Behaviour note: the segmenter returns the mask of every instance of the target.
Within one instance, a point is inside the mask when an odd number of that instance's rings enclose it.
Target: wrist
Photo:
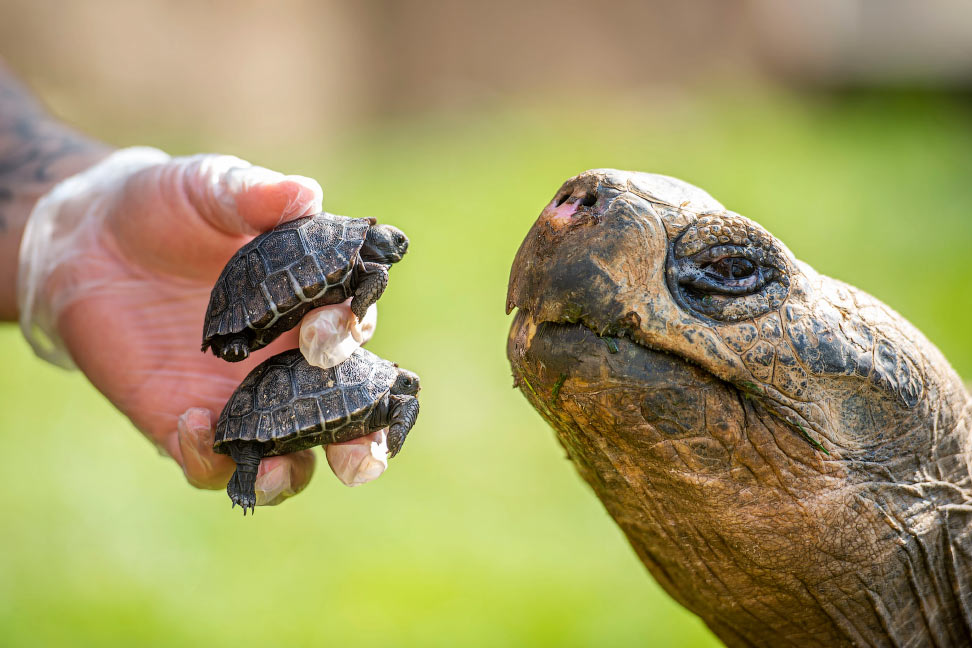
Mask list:
[[[60,182],[98,163],[112,152],[112,148],[99,142],[88,140],[64,128],[61,136],[66,140],[72,138],[70,142],[62,144],[62,151],[45,155],[40,151],[24,162],[25,172],[0,184],[0,321],[16,321],[18,316],[17,293],[18,258],[25,227],[31,212],[38,201]],[[7,152],[0,150],[0,161],[8,158]]]
[[[115,151],[78,173],[68,176],[38,199],[26,221],[20,244],[16,286],[18,316],[22,332],[38,356],[62,367],[73,367],[72,357],[63,342],[57,326],[59,313],[87,291],[81,289],[84,274],[78,274],[77,262],[90,257],[110,209],[110,204],[133,174],[143,169],[169,160],[169,156],[160,150],[147,147],[132,147]],[[87,276],[87,290],[98,283]]]

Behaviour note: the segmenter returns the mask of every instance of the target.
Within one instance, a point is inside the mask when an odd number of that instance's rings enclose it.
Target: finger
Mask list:
[[[327,445],[325,449],[326,458],[330,467],[336,476],[347,486],[354,487],[377,479],[387,468],[388,464],[387,429],[382,429],[367,436],[343,443]]]
[[[256,235],[289,220],[322,211],[323,190],[317,181],[303,176],[291,175],[287,176],[263,167],[253,165],[235,156],[217,155],[199,155],[174,161],[183,166],[184,180],[189,199],[202,217],[218,230],[231,235]]]
[[[372,304],[367,310],[364,319],[358,322],[352,330],[352,334],[355,335],[360,344],[365,345],[372,337],[376,328],[377,322],[377,304]]]
[[[257,504],[261,506],[276,505],[298,493],[305,488],[313,474],[317,458],[311,450],[305,450],[292,454],[267,458],[261,461],[255,486]]]
[[[191,408],[178,418],[178,440],[182,467],[185,475],[190,484],[198,488],[207,489],[219,489],[224,488],[235,469],[235,464],[229,456],[215,453],[212,448],[215,434],[211,424],[212,416],[210,410],[203,408]]]
[[[364,320],[359,322],[351,310],[349,300],[343,303],[320,308],[307,313],[301,322],[299,331],[299,344],[301,351],[308,363],[326,369],[342,363],[364,342],[370,339],[375,327],[377,316],[376,304],[370,307]]]
[[[321,211],[322,191],[317,181],[300,176],[286,176],[262,167],[256,167],[236,157],[219,155],[200,155],[174,160],[144,169],[133,175],[116,197],[107,217],[108,228],[122,256],[137,267],[191,279],[213,281],[231,256],[252,237],[288,220]]]

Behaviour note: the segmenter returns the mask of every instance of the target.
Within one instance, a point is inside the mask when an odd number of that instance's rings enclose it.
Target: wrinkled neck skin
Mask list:
[[[578,469],[625,533],[650,572],[675,599],[696,613],[729,645],[968,645],[972,640],[972,484],[970,477],[972,399],[941,353],[895,311],[857,289],[816,273],[758,225],[726,210],[701,189],[666,177],[599,169],[568,180],[532,228],[514,261],[507,307],[518,308],[507,347],[517,386],[554,429]],[[746,298],[707,299],[679,283],[678,267],[697,260],[707,245],[721,245],[723,235],[742,246],[758,247],[775,283]]]

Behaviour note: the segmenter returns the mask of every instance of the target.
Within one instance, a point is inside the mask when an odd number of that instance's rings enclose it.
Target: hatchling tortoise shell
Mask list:
[[[214,286],[205,318],[202,351],[212,348],[214,354],[228,361],[244,360],[252,351],[263,347],[298,324],[303,316],[313,308],[342,302],[353,296],[352,309],[359,318],[379,298],[387,283],[387,265],[397,262],[407,250],[408,240],[400,230],[388,225],[376,225],[373,219],[353,218],[323,213],[287,222],[255,238],[239,250],[228,262]]]
[[[393,456],[398,453],[418,414],[419,377],[360,347],[346,361],[335,367],[323,369],[309,364],[297,348],[273,356],[256,367],[242,382],[223,409],[216,426],[214,452],[231,455],[238,466],[227,488],[232,501],[246,508],[255,506],[254,481],[260,458],[294,452],[318,445],[345,442],[389,426],[388,445]]]
[[[330,369],[322,369],[307,363],[297,348],[272,357],[247,376],[224,409],[217,424],[214,449],[220,451],[225,442],[232,440],[257,441],[265,444],[264,457],[288,453],[317,445],[351,440],[365,434],[363,424],[382,396],[387,394],[398,373],[395,365],[363,349],[358,349],[348,361]]]

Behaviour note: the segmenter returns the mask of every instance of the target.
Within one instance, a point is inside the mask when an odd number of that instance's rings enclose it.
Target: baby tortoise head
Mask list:
[[[371,226],[366,234],[364,243],[360,251],[360,256],[364,261],[380,263],[386,265],[399,262],[407,252],[409,244],[407,236],[399,229],[393,226],[385,224]]]
[[[395,395],[403,395],[416,396],[420,390],[420,383],[418,375],[406,369],[398,368],[398,374],[389,391]]]

